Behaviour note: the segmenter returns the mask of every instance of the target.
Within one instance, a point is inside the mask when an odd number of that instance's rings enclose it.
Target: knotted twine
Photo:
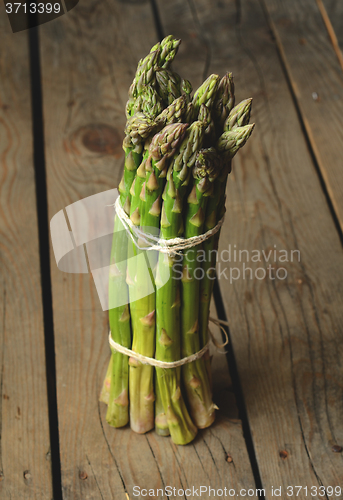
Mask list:
[[[173,255],[177,254],[182,255],[181,251],[190,248],[194,247],[205,241],[218,232],[224,222],[225,216],[222,217],[215,227],[200,235],[188,238],[179,237],[167,240],[142,231],[134,224],[122,208],[118,197],[114,205],[116,213],[130,237],[138,249],[143,250],[158,250],[159,252],[166,253]],[[137,244],[138,239],[148,245],[142,247]]]
[[[185,239],[180,237],[166,240],[141,231],[130,219],[121,206],[119,196],[114,204],[116,213],[128,234],[138,249],[145,250],[156,250],[169,255],[182,255],[182,250],[194,247],[205,241],[218,232],[224,222],[224,215],[220,220],[215,227],[200,235]],[[209,350],[211,340],[218,350],[228,344],[228,336],[225,329],[221,325],[228,323],[210,316],[208,320],[220,327],[225,337],[225,343],[219,344],[209,329],[210,338],[206,345],[199,351],[191,355],[176,361],[170,362],[166,362],[143,355],[121,345],[114,341],[110,330],[109,335],[109,341],[110,345],[115,351],[138,360],[143,364],[163,368],[176,368],[199,359]],[[139,240],[143,242],[148,246],[139,246],[137,242]]]

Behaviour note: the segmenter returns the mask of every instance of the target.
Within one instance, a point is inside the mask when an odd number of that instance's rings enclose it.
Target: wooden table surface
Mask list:
[[[0,498],[4,500],[39,499],[44,500],[133,499],[135,486],[155,490],[148,498],[197,498],[200,486],[208,486],[233,498],[343,499],[343,232],[343,2],[328,0],[83,0],[67,14],[38,28],[12,34],[3,2],[0,6],[0,245],[2,316],[0,331]],[[215,401],[220,408],[215,425],[199,434],[193,444],[181,448],[152,432],[145,435],[136,435],[128,428],[115,430],[105,423],[106,406],[97,401],[109,358],[107,313],[103,311],[90,273],[64,273],[57,268],[49,233],[49,222],[54,215],[76,201],[117,187],[123,167],[124,106],[138,60],[166,33],[183,39],[173,68],[197,87],[208,74],[234,72],[237,101],[250,96],[254,99],[252,117],[257,126],[247,146],[236,157],[227,190],[227,215],[221,238],[221,249],[278,252],[274,268],[287,270],[285,279],[260,279],[254,274],[260,267],[267,269],[269,262],[245,262],[255,279],[218,279],[213,310],[229,324],[229,373],[225,355],[214,354]],[[193,491],[176,497],[160,492],[166,486]],[[227,264],[243,274],[243,263],[233,260]],[[201,498],[215,498],[205,492]]]

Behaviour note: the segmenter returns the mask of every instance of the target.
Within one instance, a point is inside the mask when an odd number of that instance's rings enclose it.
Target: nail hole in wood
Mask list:
[[[80,471],[79,476],[81,480],[86,480],[88,476],[88,474],[84,471]]]
[[[29,470],[25,470],[23,474],[25,480],[28,481],[32,479],[32,476]]]

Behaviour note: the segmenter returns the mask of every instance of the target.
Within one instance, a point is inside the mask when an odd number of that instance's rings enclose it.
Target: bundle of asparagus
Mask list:
[[[251,136],[254,125],[248,125],[252,100],[248,99],[235,106],[233,76],[228,72],[222,79],[217,75],[210,75],[192,96],[192,85],[169,68],[181,42],[169,36],[153,47],[148,55],[139,62],[126,105],[127,121],[123,146],[125,153],[124,173],[119,186],[121,213],[115,215],[109,282],[110,304],[123,304],[109,309],[109,320],[112,343],[112,354],[99,400],[108,404],[106,422],[115,427],[123,427],[129,422],[134,432],[145,433],[154,427],[159,435],[170,436],[176,444],[187,444],[193,440],[198,429],[210,426],[214,420],[216,408],[212,401],[208,329],[210,303],[216,259],[220,229],[225,211],[225,191],[232,158]],[[164,245],[146,247],[145,235],[152,235]],[[130,349],[130,356],[117,350],[120,346]],[[156,359],[158,366],[151,364],[152,358]],[[128,230],[136,237],[129,239]],[[203,259],[197,259],[201,249]],[[146,357],[137,359],[137,353]]]

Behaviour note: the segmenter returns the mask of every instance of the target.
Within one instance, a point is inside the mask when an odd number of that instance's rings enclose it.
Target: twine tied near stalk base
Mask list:
[[[176,368],[199,359],[209,350],[211,340],[218,350],[228,345],[228,336],[225,330],[221,325],[223,324],[227,325],[227,322],[210,317],[210,321],[220,327],[224,334],[226,339],[223,344],[219,344],[209,329],[210,339],[202,349],[196,353],[173,362],[165,362],[138,353],[121,345],[114,341],[111,335],[111,330],[109,333],[109,345],[116,351],[133,358],[139,361],[143,364],[149,365],[161,368]],[[222,353],[225,354],[226,350]]]

